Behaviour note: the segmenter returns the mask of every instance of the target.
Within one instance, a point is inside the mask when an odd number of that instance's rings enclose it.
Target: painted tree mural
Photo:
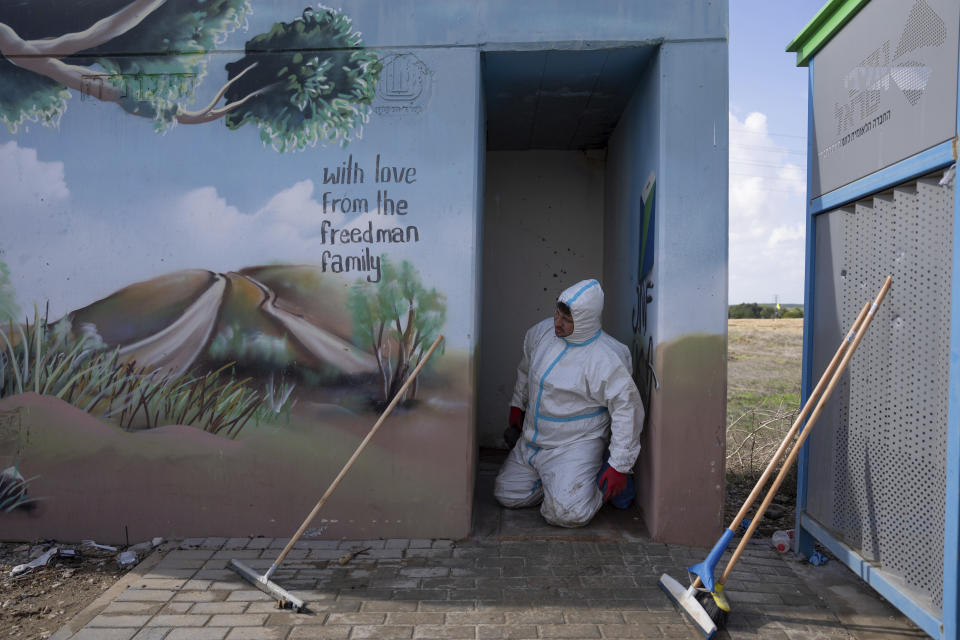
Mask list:
[[[382,382],[383,402],[389,404],[422,357],[424,351],[436,338],[446,319],[446,297],[435,289],[426,290],[416,269],[409,261],[403,261],[398,267],[382,256],[382,280],[374,286],[359,281],[351,293],[348,305],[353,314],[358,340],[370,349],[376,358]],[[416,398],[417,384],[416,379],[402,400],[408,402]]]
[[[55,127],[66,109],[71,89],[101,101],[115,103],[128,113],[150,119],[159,131],[178,124],[189,125],[223,120],[231,130],[250,122],[259,127],[262,141],[278,151],[298,150],[324,142],[346,143],[367,119],[380,67],[375,53],[365,49],[348,16],[327,7],[309,8],[291,22],[276,23],[270,31],[247,40],[244,58],[224,65],[229,78],[205,107],[188,108],[207,72],[208,54],[241,24],[251,11],[250,0],[111,0],[71,2],[69,12],[56,0],[5,0],[0,7],[0,118],[13,133],[30,120]]]

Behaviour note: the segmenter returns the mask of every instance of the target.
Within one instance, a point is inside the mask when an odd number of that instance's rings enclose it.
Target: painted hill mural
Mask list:
[[[199,269],[175,272],[131,285],[49,324],[39,317],[22,324],[9,323],[0,334],[6,346],[0,358],[0,397],[28,391],[52,395],[97,416],[112,419],[126,429],[147,428],[168,424],[186,424],[234,438],[250,419],[266,420],[289,410],[301,395],[351,408],[378,407],[390,402],[445,321],[445,296],[422,286],[418,272],[407,261],[395,266],[384,256],[384,276],[378,284],[348,282],[307,265],[260,266],[222,274]],[[413,384],[402,402],[408,404],[416,400],[417,387]]]
[[[268,369],[280,369],[296,364],[345,376],[368,374],[376,371],[375,357],[349,342],[353,326],[335,289],[320,284],[308,267],[257,267],[237,272],[222,274],[199,270],[178,272],[133,285],[71,314],[73,322],[88,331],[95,331],[107,345],[119,348],[120,354],[144,367],[181,375],[206,359],[228,359]],[[310,295],[327,301],[327,309],[309,311],[301,305]],[[290,283],[282,300],[268,282]],[[295,296],[305,282],[317,287],[307,295]]]

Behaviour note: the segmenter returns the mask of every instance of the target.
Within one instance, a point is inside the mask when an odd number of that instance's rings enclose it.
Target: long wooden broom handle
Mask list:
[[[852,356],[870,325],[879,306],[885,297],[892,283],[892,276],[888,276],[872,304],[861,329],[854,338],[849,348],[846,352],[836,372],[812,413],[806,426],[801,433],[750,525],[731,557],[719,581],[721,585],[725,584],[733,568],[759,524],[764,514],[786,477],[802,446],[812,430],[814,424],[821,414],[826,403],[843,374]]]
[[[273,565],[272,569],[280,565],[334,491],[339,485],[356,460],[402,397],[407,389],[420,372],[440,343],[443,339],[443,335],[439,335],[404,383],[363,440],[349,459],[297,531],[284,548]]]
[[[837,366],[867,314],[871,303],[867,302],[862,309],[813,390],[808,397],[801,410],[759,479],[728,528],[732,531],[736,531],[769,479],[787,448],[832,376]],[[693,584],[694,588],[702,586],[702,581],[698,575]]]

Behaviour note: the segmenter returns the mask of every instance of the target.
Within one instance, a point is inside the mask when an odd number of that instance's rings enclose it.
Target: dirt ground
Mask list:
[[[727,482],[726,521],[730,522],[746,499],[799,412],[803,332],[803,319],[730,319],[728,324]],[[793,529],[796,497],[796,472],[795,467],[786,479],[754,535],[769,538],[777,529]]]
[[[728,485],[727,506],[728,520],[736,513],[765,464],[764,454],[780,440],[798,410],[802,337],[802,320],[730,320],[729,325],[728,358]],[[131,569],[119,569],[115,560],[117,553],[76,545],[66,545],[80,552],[77,561],[54,556],[47,565],[15,578],[11,577],[13,567],[37,557],[55,543],[48,541],[30,542],[0,542],[0,639],[7,637],[23,640],[43,640],[48,638]],[[796,488],[794,473],[775,498],[771,512],[764,519],[756,535],[769,537],[775,530],[793,528]]]
[[[66,546],[79,552],[79,557],[75,559],[53,556],[46,565],[16,577],[11,576],[11,569],[42,554],[52,546],[65,547],[46,543],[31,544],[0,542],[0,638],[7,637],[23,640],[42,640],[50,637],[69,620],[104,592],[130,569],[120,569],[115,561],[116,553],[82,546]]]

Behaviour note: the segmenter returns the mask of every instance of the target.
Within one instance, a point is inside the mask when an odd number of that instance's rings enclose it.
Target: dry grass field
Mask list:
[[[727,461],[728,498],[727,502],[728,520],[735,514],[789,429],[799,410],[803,330],[803,319],[730,319],[728,323]],[[758,530],[758,535],[768,534],[777,529],[792,528],[796,488],[795,469],[780,490],[776,500]]]

